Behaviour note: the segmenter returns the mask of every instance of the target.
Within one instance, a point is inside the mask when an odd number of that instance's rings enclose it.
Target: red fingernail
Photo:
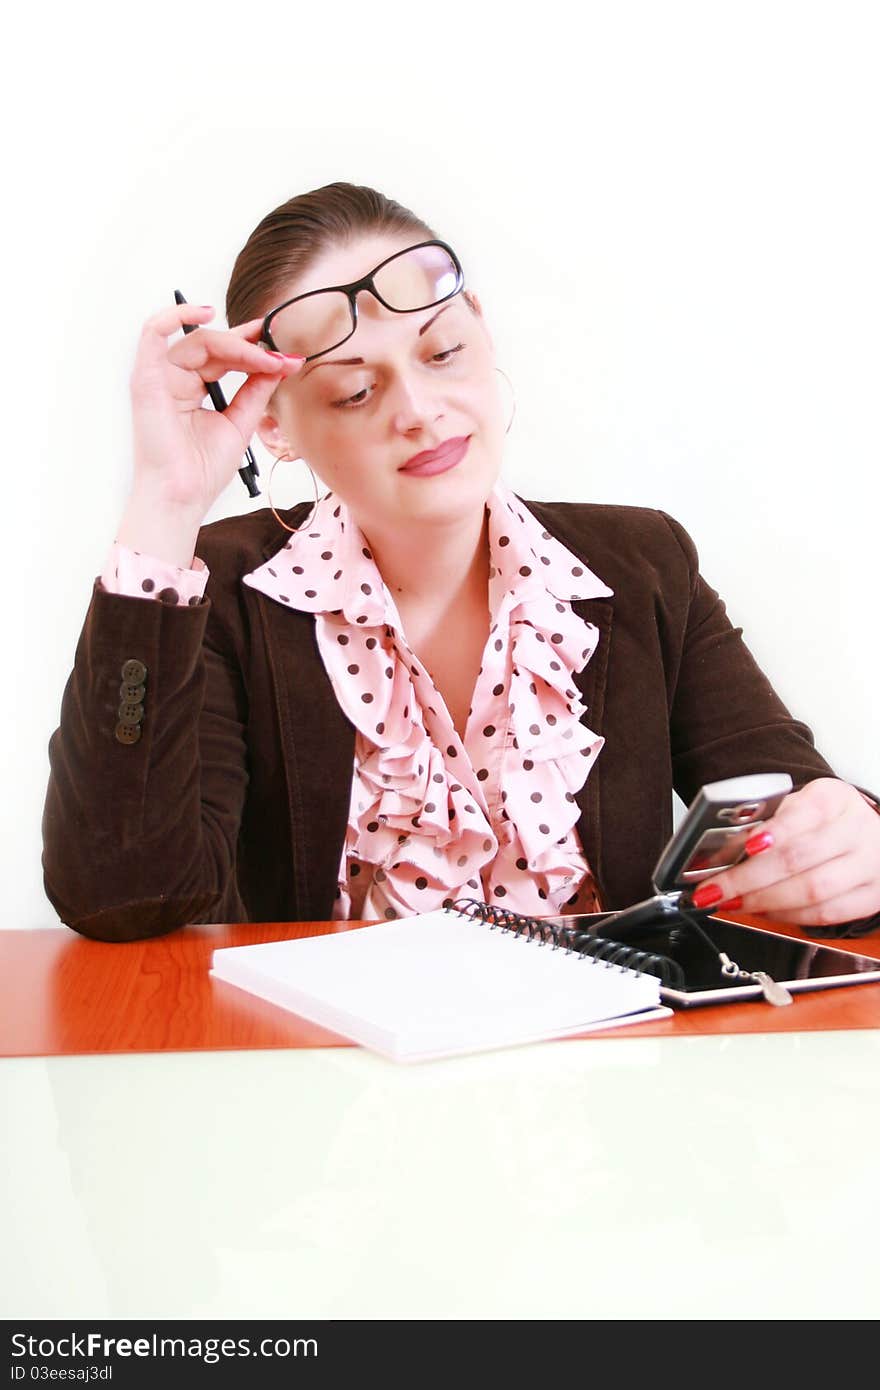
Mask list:
[[[741,908],[743,900],[740,895],[737,895],[721,903],[720,906],[723,909],[732,911]]]
[[[723,891],[715,884],[701,884],[694,892],[692,896],[693,904],[698,908],[705,908],[719,903],[723,897]]]
[[[770,848],[774,843],[773,835],[768,831],[763,831],[751,837],[745,844],[744,849],[747,856],[753,856]]]

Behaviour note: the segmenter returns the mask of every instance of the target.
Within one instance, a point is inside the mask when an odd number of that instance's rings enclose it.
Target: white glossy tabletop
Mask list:
[[[880,1241],[880,1030],[835,1033],[561,1041],[405,1067],[355,1048],[24,1059],[0,1061],[0,1105],[3,1115],[0,1316],[7,1318],[537,1318],[876,1317],[880,1299],[877,1252]]]

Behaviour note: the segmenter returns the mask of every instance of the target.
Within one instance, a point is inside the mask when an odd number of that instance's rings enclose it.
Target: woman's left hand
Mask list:
[[[777,811],[747,843],[748,860],[701,883],[693,897],[697,906],[759,914],[802,925],[829,925],[869,918],[880,911],[880,815],[855,787],[837,778],[818,778],[786,796]],[[721,892],[721,900],[706,891],[716,886]]]

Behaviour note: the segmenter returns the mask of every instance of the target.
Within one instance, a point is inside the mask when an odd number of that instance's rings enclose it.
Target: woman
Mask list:
[[[837,778],[765,679],[698,568],[695,546],[676,520],[650,508],[523,502],[500,478],[505,429],[490,333],[453,251],[411,212],[370,189],[339,182],[291,200],[262,219],[237,258],[227,296],[228,332],[210,328],[211,308],[183,305],[159,311],[144,326],[131,379],[135,450],[132,491],[113,548],[95,586],[49,751],[51,770],[43,822],[45,890],[63,920],[86,936],[127,941],[198,921],[370,919],[411,914],[469,895],[540,915],[621,907],[650,894],[650,872],[671,832],[672,787],[689,803],[703,783],[750,772],[789,771],[796,788],[767,825],[751,859],[701,885],[701,905],[721,902],[809,927],[864,931],[880,911],[880,816],[873,797]],[[280,517],[271,507],[203,526],[205,514],[233,476],[255,431],[276,459],[306,459],[330,491]],[[234,369],[248,376],[224,413],[201,409],[206,385]],[[196,328],[167,346],[182,325]]]

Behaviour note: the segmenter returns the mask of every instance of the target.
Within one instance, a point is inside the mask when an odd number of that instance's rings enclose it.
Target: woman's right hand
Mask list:
[[[263,318],[224,331],[204,327],[215,314],[211,307],[176,303],[150,316],[143,327],[130,380],[134,441],[133,495],[149,498],[154,505],[202,519],[244,463],[245,452],[272,394],[282,380],[300,369],[305,358],[286,358],[257,346]],[[247,372],[247,377],[223,412],[202,406],[207,394],[206,383],[219,380],[229,371]],[[185,323],[201,325],[168,347],[168,338]]]

